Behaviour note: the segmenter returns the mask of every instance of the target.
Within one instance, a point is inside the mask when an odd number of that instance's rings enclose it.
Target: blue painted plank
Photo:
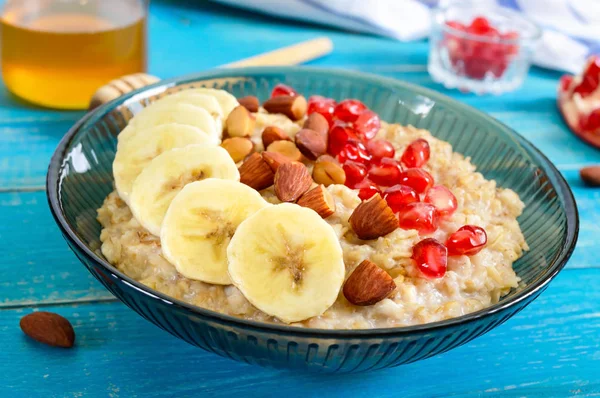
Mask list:
[[[100,300],[113,298],[93,277],[69,249],[51,215],[46,201],[45,192],[37,192],[17,193],[19,192],[0,193],[0,240],[4,249],[0,261],[0,307],[19,305],[27,305],[31,303]]]
[[[197,396],[204,393],[216,397],[224,397],[236,394],[246,397],[260,397],[272,394],[289,397],[323,396],[334,397],[410,397],[459,396],[472,397],[501,395],[536,397],[597,396],[600,392],[600,291],[597,287],[600,283],[600,269],[588,270],[569,270],[560,275],[537,301],[502,326],[464,346],[434,358],[397,368],[357,375],[311,375],[264,369],[234,362],[189,346],[148,323],[120,303],[54,307],[44,309],[60,313],[72,321],[77,335],[76,346],[73,350],[56,349],[40,345],[23,336],[18,326],[19,318],[32,310],[26,309],[0,311],[0,331],[3,337],[0,350],[3,378],[0,388],[3,396],[20,397],[55,396],[107,396],[120,397]]]

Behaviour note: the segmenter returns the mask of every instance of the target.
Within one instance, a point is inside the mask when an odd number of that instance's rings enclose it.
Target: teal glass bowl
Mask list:
[[[501,324],[537,297],[564,266],[573,251],[578,233],[578,215],[573,195],[562,176],[543,154],[518,134],[498,121],[472,108],[432,91],[391,79],[341,70],[278,67],[216,70],[192,76],[163,81],[120,98],[88,114],[69,131],[59,145],[51,161],[47,179],[47,192],[51,210],[68,244],[86,267],[106,288],[127,305],[149,321],[189,343],[231,359],[267,366],[326,372],[348,372],[372,370],[405,364],[436,355],[463,344]],[[469,156],[485,177],[517,192],[527,206],[518,221],[531,248],[513,266],[526,287],[511,291],[498,303],[480,311],[444,321],[407,327],[365,330],[332,330],[308,329],[249,321],[203,309],[169,297],[130,278],[108,263],[99,250],[100,225],[96,220],[96,211],[113,188],[112,165],[116,148],[116,137],[129,118],[157,97],[186,88],[202,86],[224,88],[238,97],[253,94],[265,101],[274,85],[281,82],[291,85],[307,96],[318,94],[338,99],[358,98],[387,121],[412,125],[430,130],[435,136],[451,143],[456,151]]]

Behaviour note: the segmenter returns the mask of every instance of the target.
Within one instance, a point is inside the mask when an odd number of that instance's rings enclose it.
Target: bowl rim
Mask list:
[[[253,67],[218,69],[166,79],[134,91],[97,108],[83,116],[65,135],[59,143],[51,159],[47,174],[46,187],[47,198],[51,212],[63,235],[71,247],[75,246],[91,261],[124,283],[134,288],[150,298],[214,321],[223,322],[239,327],[306,337],[317,336],[328,338],[342,338],[350,339],[360,337],[374,338],[392,335],[402,336],[417,333],[426,333],[475,321],[500,313],[509,308],[541,293],[564,267],[574,251],[579,231],[579,217],[574,196],[565,179],[548,158],[532,144],[518,133],[506,125],[490,116],[472,107],[433,90],[391,78],[362,72],[337,69],[299,66],[301,67]],[[564,203],[566,214],[566,239],[558,255],[544,277],[526,286],[508,299],[474,312],[441,321],[408,326],[368,329],[330,329],[308,328],[249,320],[221,313],[190,304],[155,290],[127,276],[107,261],[98,256],[89,246],[78,237],[64,215],[60,202],[60,174],[62,170],[68,145],[81,127],[93,119],[99,119],[120,104],[124,104],[142,94],[156,94],[178,85],[196,83],[201,80],[236,77],[249,77],[266,74],[277,74],[283,77],[288,73],[307,73],[315,75],[328,75],[333,74],[349,79],[358,79],[385,87],[405,89],[439,102],[452,109],[467,111],[478,116],[495,127],[503,130],[524,145],[544,162],[557,180],[557,192]]]

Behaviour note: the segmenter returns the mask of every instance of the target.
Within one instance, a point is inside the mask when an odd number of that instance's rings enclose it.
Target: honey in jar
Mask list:
[[[2,46],[1,50],[2,74],[6,87],[17,96],[32,103],[52,108],[67,109],[86,109],[95,90],[110,81],[123,75],[146,71],[146,24],[147,6],[143,0],[18,0],[6,2],[1,19]]]

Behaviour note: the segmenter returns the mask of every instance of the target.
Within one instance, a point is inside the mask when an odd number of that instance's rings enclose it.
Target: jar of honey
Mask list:
[[[1,51],[2,73],[5,86],[15,95],[29,102],[46,107],[61,109],[85,109],[97,88],[123,75],[147,71],[147,45],[146,28],[148,0],[8,0],[3,7],[1,17]]]

